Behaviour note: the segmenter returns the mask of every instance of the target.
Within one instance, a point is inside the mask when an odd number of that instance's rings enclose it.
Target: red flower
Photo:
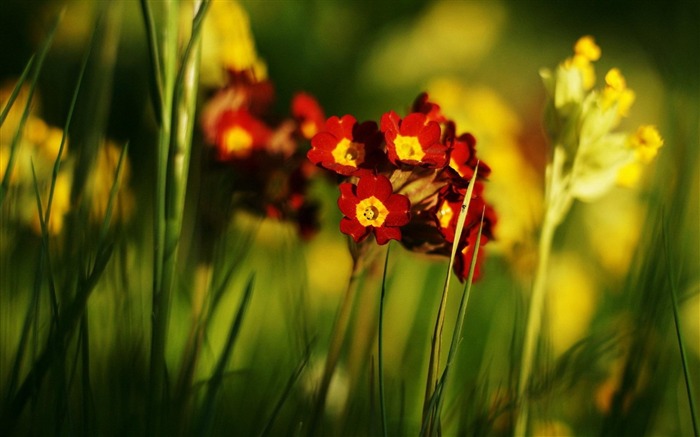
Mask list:
[[[454,270],[460,281],[464,281],[468,275],[472,257],[480,224],[482,211],[484,211],[484,221],[480,243],[482,246],[493,238],[492,229],[496,222],[496,216],[494,211],[482,198],[483,184],[477,181],[473,191],[458,248],[459,252],[455,259]],[[440,191],[435,211],[435,219],[438,228],[445,239],[450,244],[454,242],[457,223],[466,190],[455,190],[447,186]],[[484,252],[480,250],[478,255],[474,279],[478,278],[480,274],[480,266],[483,260]]]
[[[411,113],[402,120],[393,110],[381,116],[381,129],[384,133],[387,145],[388,158],[396,165],[400,163],[423,166],[433,168],[443,168],[447,162],[447,147],[440,142],[440,125],[435,121],[430,121],[424,113]]]
[[[350,183],[341,183],[340,188],[341,195],[338,200],[338,205],[341,211],[345,216],[341,221],[340,228],[343,233],[351,236],[358,243],[364,240],[370,233],[374,232],[378,244],[382,245],[387,243],[390,239],[401,240],[401,232],[400,227],[408,223],[410,219],[410,203],[407,197],[399,194],[393,194],[393,188],[389,179],[381,175],[366,174],[361,176],[357,185]]]
[[[447,120],[445,116],[442,113],[439,105],[433,102],[429,101],[429,97],[427,93],[423,92],[416,99],[413,104],[412,108],[412,112],[424,113],[429,121],[435,121],[439,123],[445,123]]]
[[[479,161],[476,156],[476,149],[475,151],[476,140],[474,136],[468,133],[466,133],[454,138],[448,139],[448,144],[450,144],[450,157],[449,166],[453,169],[464,179],[468,181],[473,175],[476,165]],[[490,168],[484,162],[479,162],[479,173],[478,177],[485,178],[490,174]]]
[[[360,169],[372,169],[378,164],[381,154],[379,147],[381,137],[374,122],[365,122],[359,125],[353,116],[347,114],[340,119],[336,116],[330,117],[326,122],[325,130],[315,135],[311,141],[311,148],[307,154],[308,158],[315,164],[336,172],[342,175],[352,175]]]
[[[293,97],[292,104],[292,114],[299,124],[299,131],[304,138],[310,139],[323,128],[325,120],[325,116],[323,111],[316,99],[310,95],[305,93],[298,93]]]
[[[245,110],[229,110],[223,112],[216,123],[216,136],[215,140],[218,151],[218,156],[220,160],[240,159],[249,157],[254,149],[264,148],[266,143],[270,137],[271,133],[270,129],[261,121],[252,116]]]

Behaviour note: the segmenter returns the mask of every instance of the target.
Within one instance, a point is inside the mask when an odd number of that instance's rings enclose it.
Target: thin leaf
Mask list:
[[[140,0],[147,37],[147,43],[151,72],[149,79],[151,83],[151,92],[152,104],[157,124],[161,126],[163,119],[163,84],[161,60],[159,52],[155,27],[155,23],[150,5],[149,0]]]
[[[389,244],[387,248],[382,279],[379,313],[378,336],[378,361],[379,383],[380,409],[382,429],[382,435],[385,437],[388,435],[387,429],[385,397],[384,376],[383,347],[383,334],[384,312],[384,307],[386,291],[386,282],[389,256],[391,244]]]
[[[442,340],[442,334],[444,327],[445,311],[453,265],[467,213],[468,212],[471,199],[478,172],[478,161],[471,179],[460,211],[446,276],[433,335],[431,349],[424,401],[422,425],[421,428],[430,432],[432,425],[426,423],[431,420],[433,414],[430,405],[432,402],[433,394],[437,386],[439,369],[439,364]]]
[[[31,68],[35,59],[35,55],[32,55],[26,65],[13,90],[0,115],[0,127],[3,124],[10,110],[19,94]]]
[[[442,393],[443,389],[446,385],[449,371],[454,360],[460,343],[462,339],[462,333],[466,311],[471,291],[473,278],[477,261],[483,227],[485,211],[485,206],[482,210],[481,219],[474,249],[472,256],[468,277],[465,284],[458,312],[458,316],[453,333],[450,347],[446,364],[441,377],[440,386],[442,387],[439,392]],[[439,419],[440,410],[444,397],[440,396],[437,401],[436,410],[437,418]],[[459,219],[463,222],[461,215]],[[463,215],[466,217],[466,213]]]
[[[13,137],[10,148],[10,154],[2,182],[0,185],[0,206],[3,202],[10,182],[10,176],[13,170],[21,138],[23,134],[25,123],[29,116],[32,104],[33,97],[37,83],[45,58],[52,43],[60,22],[63,16],[63,10],[56,18],[47,38],[38,54],[37,61],[32,77],[30,87],[28,92],[27,101],[18,126]]]
[[[196,429],[196,435],[206,435],[210,434],[210,428],[214,410],[214,403],[219,389],[235,343],[241,327],[254,287],[254,274],[249,280],[246,287],[238,309],[230,328],[227,339],[212,376],[205,397]]]
[[[270,417],[267,422],[265,427],[260,434],[260,437],[263,437],[269,435],[273,425],[283,406],[289,397],[294,386],[305,368],[307,367],[310,355],[310,348],[308,348],[302,360],[288,380],[282,393],[276,404]]]
[[[670,292],[672,299],[672,307],[675,331],[680,353],[685,383],[694,435],[699,436],[700,434],[698,426],[697,410],[690,373],[688,366],[688,361],[682,332],[678,306],[677,285],[677,281],[674,274],[674,266],[669,257],[670,252],[667,223],[666,220],[663,220],[663,234],[664,244],[666,251],[666,271],[668,275],[668,280],[670,284]]]

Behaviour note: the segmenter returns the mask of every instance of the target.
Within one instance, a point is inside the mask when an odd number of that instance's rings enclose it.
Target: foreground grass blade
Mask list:
[[[440,410],[444,397],[442,395],[447,379],[450,368],[454,361],[460,343],[462,339],[462,334],[467,307],[471,292],[472,284],[478,256],[484,221],[485,207],[482,213],[473,254],[470,263],[470,267],[468,277],[465,284],[458,312],[458,317],[452,334],[452,338],[446,364],[440,379],[440,384],[439,394],[436,406],[436,415],[439,419]]]
[[[432,416],[430,405],[433,394],[438,384],[439,365],[446,306],[453,265],[463,228],[465,219],[468,212],[471,199],[478,172],[478,161],[469,184],[461,209],[457,225],[449,263],[437,316],[431,345],[431,349],[424,401],[422,424],[421,428],[425,430],[431,430],[433,427],[425,422],[430,420]]]
[[[270,432],[280,411],[292,392],[292,390],[305,368],[307,367],[310,356],[310,347],[308,347],[302,360],[288,380],[282,393],[272,412],[272,413],[260,435],[260,437],[264,437],[270,434]]]
[[[222,383],[226,368],[229,362],[234,345],[240,331],[241,327],[254,287],[254,276],[251,276],[246,286],[241,302],[231,325],[226,342],[223,349],[209,383],[205,398],[202,404],[200,416],[196,428],[196,435],[210,435],[211,424],[215,408],[216,395]]]
[[[27,63],[5,105],[5,106],[0,114],[0,127],[3,124],[10,110],[19,94],[26,79],[33,65],[35,59],[35,55],[32,55]]]
[[[153,321],[151,355],[151,378],[149,408],[149,421],[168,416],[157,412],[165,407],[165,380],[166,372],[165,353],[173,285],[175,277],[184,212],[185,195],[187,186],[198,84],[200,38],[203,19],[206,13],[208,2],[196,2],[197,11],[193,21],[192,33],[179,69],[177,63],[179,3],[169,1],[162,4],[165,20],[161,46],[163,81],[162,120],[157,153],[157,169],[155,223],[153,302]],[[154,433],[158,433],[151,422],[148,428]]]
[[[10,179],[14,166],[20,141],[24,131],[24,127],[31,110],[33,97],[36,87],[39,75],[42,69],[43,63],[51,46],[60,22],[63,16],[63,11],[56,18],[47,38],[41,48],[36,59],[26,103],[16,131],[14,134],[10,147],[10,152],[7,165],[4,171],[4,175],[0,187],[0,206],[2,205],[9,187]],[[18,84],[20,88],[16,88],[12,93],[21,91],[21,84]],[[10,104],[10,102],[2,112],[9,111]]]
[[[380,408],[382,431],[382,436],[387,437],[388,433],[387,429],[386,410],[385,398],[384,375],[383,348],[383,333],[384,311],[384,307],[386,291],[386,283],[389,255],[391,246],[391,242],[387,248],[382,279],[379,313],[378,338],[378,361]]]
[[[663,230],[664,244],[666,252],[666,270],[670,287],[670,292],[672,300],[672,307],[675,332],[679,348],[684,378],[689,405],[694,435],[699,436],[700,434],[698,426],[697,409],[694,397],[693,384],[692,386],[685,345],[682,332],[678,307],[677,284],[674,273],[674,267],[670,260],[670,251],[667,224],[666,219],[663,222]]]

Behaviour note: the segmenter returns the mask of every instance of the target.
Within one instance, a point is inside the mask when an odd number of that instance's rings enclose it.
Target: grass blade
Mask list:
[[[310,355],[310,348],[308,348],[302,360],[288,380],[280,397],[274,408],[272,413],[260,435],[262,437],[269,435],[273,425],[283,406],[291,393],[294,386],[305,368],[307,367]]]
[[[27,63],[16,84],[5,106],[0,114],[0,127],[3,124],[10,110],[19,94],[24,83],[33,64],[35,59],[35,55],[32,55]]]
[[[201,412],[196,428],[196,435],[208,435],[210,430],[211,423],[214,412],[214,403],[219,389],[237,337],[240,331],[244,316],[253,292],[254,286],[254,276],[251,276],[246,286],[241,302],[231,325],[226,342],[223,349],[209,383],[209,386],[202,405]]]
[[[29,116],[32,105],[32,101],[40,72],[49,49],[51,46],[59,24],[63,16],[63,11],[56,18],[47,38],[46,39],[36,58],[36,65],[34,69],[28,94],[27,101],[18,126],[11,143],[8,161],[0,187],[0,206],[3,202],[10,182],[10,176],[14,167],[18,149],[26,121]],[[9,112],[9,102],[7,108]],[[15,91],[20,92],[16,89]]]
[[[471,292],[473,278],[477,261],[484,221],[485,209],[483,207],[481,218],[473,254],[472,255],[468,277],[465,284],[458,312],[458,316],[453,333],[450,347],[448,354],[447,361],[440,380],[441,389],[438,391],[441,395],[446,384],[448,373],[454,360],[460,343],[462,339],[462,333],[466,311]],[[444,397],[439,395],[437,402],[436,409],[436,413],[439,418],[441,405]]]
[[[457,224],[449,263],[435,325],[432,341],[427,380],[424,401],[422,424],[421,429],[431,432],[432,426],[429,422],[433,415],[430,405],[433,394],[437,387],[439,370],[439,364],[446,307],[447,300],[454,261],[463,229],[465,219],[468,212],[471,199],[478,172],[478,161],[464,198]]]
[[[388,435],[387,429],[386,410],[385,398],[384,375],[383,348],[383,334],[384,312],[384,307],[386,291],[386,280],[388,267],[388,263],[391,244],[388,244],[384,265],[384,269],[382,279],[379,313],[378,338],[378,369],[380,405],[380,409],[382,429],[382,435],[385,437]]]
[[[674,267],[670,260],[670,252],[667,224],[666,219],[663,222],[663,232],[664,244],[666,251],[666,270],[670,287],[670,292],[672,300],[672,305],[675,333],[679,348],[685,383],[688,399],[694,435],[699,436],[700,434],[698,426],[697,409],[694,397],[685,345],[682,332],[678,307],[677,284],[674,273]]]
[[[154,18],[150,5],[149,0],[142,0],[140,1],[147,37],[147,45],[151,69],[151,73],[149,76],[151,92],[152,104],[157,124],[162,126],[163,118],[163,84],[162,69]]]

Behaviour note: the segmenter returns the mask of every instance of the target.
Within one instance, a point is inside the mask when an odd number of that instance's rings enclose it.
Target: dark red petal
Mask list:
[[[377,228],[374,228],[376,239],[378,244],[381,245],[387,244],[389,240],[393,239],[399,241],[401,240],[401,230],[397,227],[381,227]]]
[[[339,139],[343,137],[343,127],[340,118],[336,116],[331,116],[326,122],[325,131],[329,133]]]
[[[358,183],[357,190],[357,195],[358,199],[365,199],[374,196],[382,202],[391,196],[393,192],[393,188],[389,179],[382,175],[368,175],[361,178]]]
[[[338,204],[339,208],[344,215],[350,217],[355,217],[356,213],[356,207],[359,201],[355,193],[355,186],[351,183],[345,182],[347,183],[341,183],[339,187],[341,195],[338,199]]]
[[[356,123],[355,117],[351,115],[345,115],[341,118],[340,122],[342,130],[342,137],[351,140],[353,139],[353,129]]]
[[[383,202],[389,211],[389,213],[384,223],[384,226],[402,226],[408,223],[410,219],[410,201],[405,195],[395,194],[390,196],[387,200]]]
[[[328,161],[333,159],[329,152],[318,148],[311,148],[307,153],[307,158],[315,164],[322,164]]]
[[[411,113],[402,120],[400,130],[400,134],[404,136],[417,136],[423,131],[425,127],[426,115],[419,113]],[[439,126],[436,122],[432,122],[427,125],[429,126],[434,123],[438,128],[438,137],[439,135]]]
[[[392,110],[387,113],[383,114],[380,121],[380,129],[382,132],[397,131],[399,130],[400,117]]]
[[[352,219],[345,217],[340,221],[340,229],[343,233],[351,236],[358,243],[365,239],[369,235],[370,229],[361,225],[356,219]]]
[[[423,148],[429,147],[436,143],[439,143],[440,139],[440,127],[438,123],[434,122],[430,122],[419,132],[418,137],[419,141]],[[445,148],[447,146],[442,146]]]
[[[320,132],[313,137],[311,141],[312,148],[315,148],[330,151],[334,150],[339,142],[338,138],[332,134],[327,132]]]

